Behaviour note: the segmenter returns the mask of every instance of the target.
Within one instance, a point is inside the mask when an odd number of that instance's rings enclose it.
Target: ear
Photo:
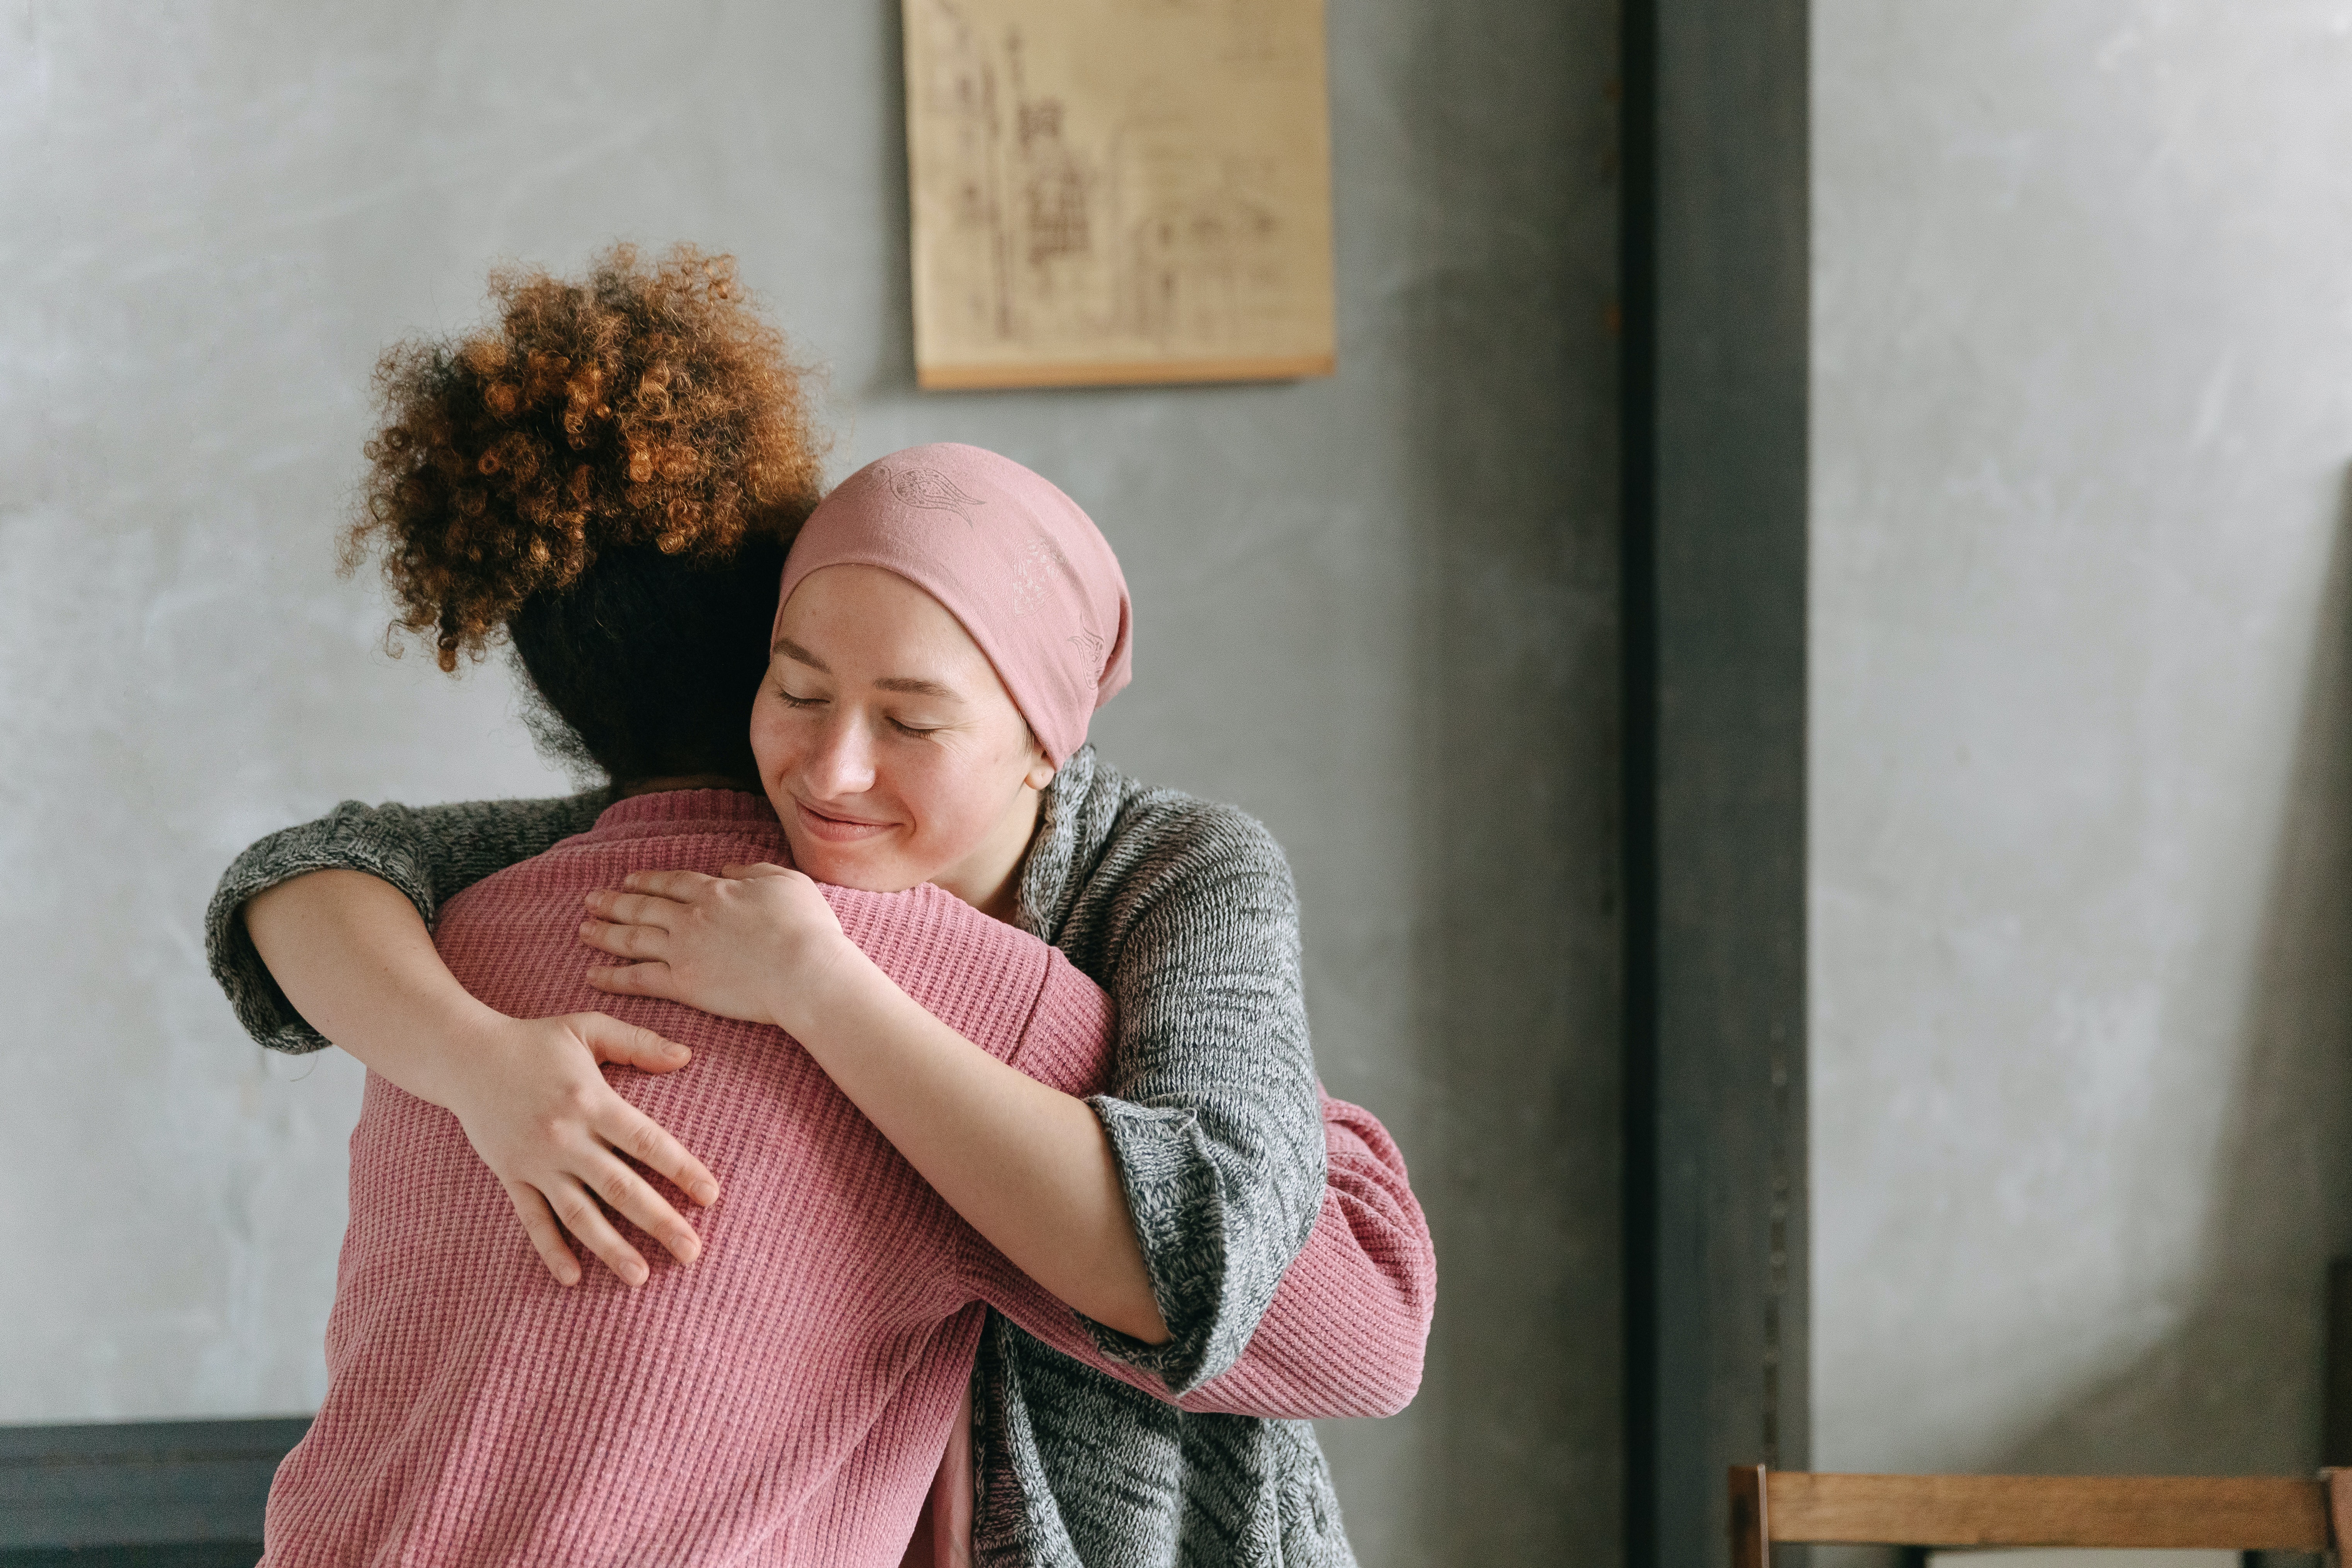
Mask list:
[[[1057,768],[1048,759],[1032,733],[1030,740],[1032,763],[1024,777],[1024,784],[1033,790],[1043,791],[1052,783],[1057,773]]]

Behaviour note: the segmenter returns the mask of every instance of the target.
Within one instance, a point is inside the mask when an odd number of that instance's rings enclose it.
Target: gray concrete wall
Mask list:
[[[2352,663],[2346,469],[2352,449],[2352,8],[2305,0],[2253,7],[2043,0],[1814,0],[1815,260],[1811,803],[1815,1462],[1821,1468],[2300,1471],[2316,1462],[2323,1259],[2352,1239]]]
[[[331,542],[355,479],[372,359],[390,338],[469,321],[493,258],[574,264],[614,236],[733,249],[791,332],[830,366],[836,473],[901,443],[950,437],[993,445],[1052,473],[1097,516],[1122,552],[1139,604],[1138,679],[1097,731],[1125,766],[1255,810],[1290,847],[1305,895],[1311,1003],[1329,1085],[1378,1109],[1402,1139],[1438,1232],[1445,1284],[1427,1385],[1407,1416],[1327,1433],[1353,1532],[1368,1563],[1611,1560],[1617,1521],[1613,550],[1612,9],[1600,0],[1371,0],[1331,8],[1341,373],[1296,386],[920,397],[911,388],[895,5],[52,5],[14,0],[0,28],[0,942],[18,979],[0,1044],[2,1423],[300,1411],[316,1401],[356,1076],[347,1060],[272,1061],[242,1042],[200,966],[197,916],[219,866],[252,836],[349,795],[428,800],[557,787],[526,746],[497,668],[457,684],[378,651],[384,611],[369,585],[334,581]]]

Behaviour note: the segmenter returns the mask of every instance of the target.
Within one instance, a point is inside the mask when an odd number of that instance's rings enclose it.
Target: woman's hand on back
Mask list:
[[[699,1257],[699,1236],[623,1155],[657,1171],[702,1205],[718,1196],[717,1182],[670,1134],[614,1090],[599,1068],[607,1062],[658,1073],[682,1067],[690,1058],[685,1047],[603,1014],[583,1013],[534,1020],[515,1020],[498,1014],[463,1052],[453,1053],[436,1084],[437,1102],[457,1116],[475,1151],[499,1181],[541,1260],[562,1284],[577,1284],[582,1268],[563,1237],[566,1229],[632,1288],[650,1277],[646,1261],[614,1227],[605,1208],[628,1219],[686,1265]]]
[[[583,896],[592,917],[580,927],[583,942],[626,962],[590,969],[589,982],[608,994],[666,998],[717,1015],[805,1035],[812,1005],[827,978],[858,956],[814,881],[797,870],[764,864],[726,867],[719,878],[689,871],[633,872],[619,891],[597,889]]]
[[[600,1198],[687,1264],[699,1255],[698,1237],[670,1204],[621,1156],[637,1160],[703,1205],[716,1199],[718,1185],[706,1167],[604,1080],[599,1064],[614,1063],[658,1074],[686,1066],[690,1053],[652,1032],[593,1012],[530,1021],[509,1018],[471,997],[442,962],[421,916],[398,889],[369,874],[341,868],[314,871],[272,887],[247,900],[241,916],[260,956],[293,1005],[321,1034],[394,1085],[454,1114],[509,1197],[535,1248],[560,1282],[576,1284],[582,1273],[557,1220],[633,1287],[649,1277],[646,1262],[597,1205]]]

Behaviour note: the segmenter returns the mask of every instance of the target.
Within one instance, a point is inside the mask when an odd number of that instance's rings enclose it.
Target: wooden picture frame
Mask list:
[[[911,266],[918,384],[928,390],[1269,380],[1330,374],[1335,367],[1328,125],[1322,0],[904,0]]]

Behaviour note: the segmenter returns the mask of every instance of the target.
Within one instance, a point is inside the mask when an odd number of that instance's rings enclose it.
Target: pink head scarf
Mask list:
[[[1120,567],[1108,542],[1084,511],[1051,481],[1007,458],[969,445],[940,443],[907,448],[866,466],[833,490],[805,521],[783,569],[776,625],[780,634],[783,605],[805,577],[829,565],[863,564],[888,570],[926,591],[954,615],[991,661],[1048,759],[1057,768],[1084,743],[1092,712],[1122,689],[1130,678],[1131,608]]]

